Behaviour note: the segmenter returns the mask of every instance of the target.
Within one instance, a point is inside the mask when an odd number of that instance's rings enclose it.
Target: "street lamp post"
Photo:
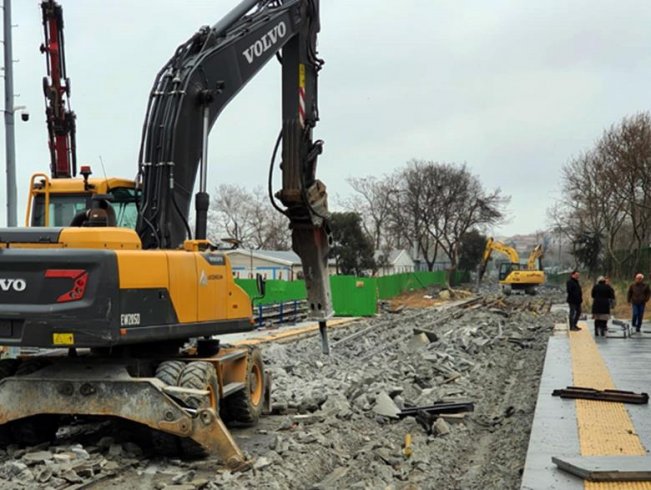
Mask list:
[[[4,0],[4,67],[5,89],[5,109],[4,109],[6,142],[5,140],[6,153],[7,221],[7,226],[15,227],[17,223],[17,214],[16,210],[17,202],[15,158],[14,110],[13,101],[14,96],[13,87],[12,31],[11,16],[11,0]]]

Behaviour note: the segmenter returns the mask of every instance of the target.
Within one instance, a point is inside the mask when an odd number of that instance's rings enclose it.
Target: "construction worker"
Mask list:
[[[629,287],[627,295],[627,301],[632,307],[632,318],[631,322],[637,333],[640,332],[644,314],[645,306],[651,296],[651,290],[647,284],[643,282],[644,278],[643,274],[636,274],[634,282]]]

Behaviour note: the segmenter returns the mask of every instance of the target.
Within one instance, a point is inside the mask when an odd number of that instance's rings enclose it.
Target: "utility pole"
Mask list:
[[[6,170],[6,190],[7,208],[7,226],[11,227],[15,227],[17,223],[17,214],[16,210],[17,202],[15,158],[14,108],[12,40],[11,4],[11,0],[4,0],[4,68],[5,90],[5,106],[4,110],[5,124]]]

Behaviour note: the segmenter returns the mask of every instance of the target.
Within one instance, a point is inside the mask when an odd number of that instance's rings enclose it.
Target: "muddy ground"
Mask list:
[[[133,428],[122,424],[79,421],[61,429],[56,443],[27,448],[12,446],[0,451],[0,488],[104,489],[139,488],[197,489],[202,488],[381,488],[504,489],[519,488],[547,340],[555,323],[564,319],[561,313],[549,313],[550,302],[563,302],[563,295],[548,291],[534,298],[487,296],[483,302],[460,307],[405,308],[399,313],[387,313],[331,331],[332,356],[321,356],[318,337],[312,336],[286,343],[266,345],[262,351],[273,376],[273,415],[265,416],[257,427],[231,429],[244,451],[255,461],[251,470],[236,474],[218,466],[214,459],[191,461],[153,456],[151,445]],[[474,402],[474,411],[461,416],[437,419],[422,412],[416,417],[395,418],[387,415],[405,407],[431,405],[438,401]],[[347,339],[351,334],[364,331],[358,337]]]

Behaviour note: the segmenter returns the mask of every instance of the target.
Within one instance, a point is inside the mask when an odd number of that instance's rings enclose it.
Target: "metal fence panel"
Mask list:
[[[405,273],[379,277],[363,278],[352,276],[330,276],[334,312],[336,316],[373,316],[377,311],[377,299],[389,299],[408,291],[421,289],[434,285],[446,285],[446,271],[422,271],[412,273]],[[307,296],[304,281],[266,280],[266,293],[264,298],[257,298],[256,280],[252,279],[236,279],[235,281],[253,300],[254,306],[268,305],[305,300]],[[464,271],[456,271],[454,284],[468,280],[468,273]],[[263,310],[258,308],[255,313]]]
[[[377,311],[377,278],[360,278],[353,276],[347,276],[339,275],[330,277],[330,281],[333,300],[333,306],[336,316],[373,316]]]

